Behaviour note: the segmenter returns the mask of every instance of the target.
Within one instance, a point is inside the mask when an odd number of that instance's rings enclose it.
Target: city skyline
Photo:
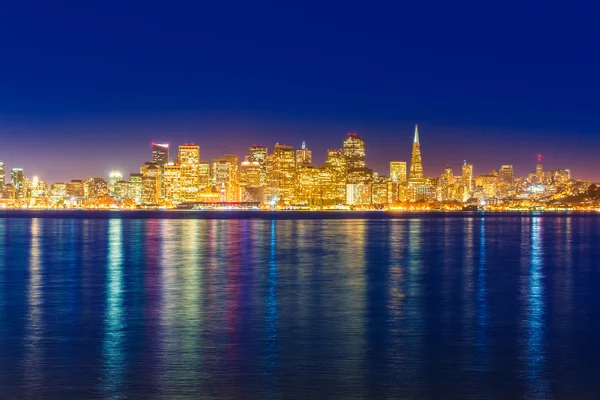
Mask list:
[[[174,147],[184,143],[195,143],[203,149],[203,159],[209,161],[226,153],[235,154],[242,160],[249,145],[260,144],[272,149],[277,142],[291,145],[296,149],[301,147],[303,142],[309,146],[313,153],[313,158],[317,164],[325,162],[326,150],[340,148],[334,145],[344,133],[332,133],[314,138],[313,134],[303,135],[317,140],[302,140],[297,143],[286,140],[283,135],[269,143],[264,140],[252,140],[252,135],[238,134],[227,137],[228,145],[222,144],[211,146],[211,135],[206,140],[207,145],[202,145],[202,140],[185,140],[175,142],[168,139],[170,135],[157,134],[158,140],[150,138],[146,141],[136,140],[131,147],[119,145],[119,140],[113,141],[113,151],[105,154],[97,153],[90,155],[70,149],[60,163],[38,157],[33,158],[26,152],[34,150],[36,145],[26,147],[24,151],[14,152],[9,144],[0,149],[0,161],[10,168],[16,167],[25,169],[29,174],[42,177],[49,182],[58,182],[73,179],[83,179],[89,176],[109,177],[110,171],[118,170],[124,173],[136,171],[141,163],[149,161],[147,155],[154,145],[162,142]],[[461,150],[462,140],[446,141],[446,151],[440,149],[439,134],[426,132],[425,148],[430,156],[423,160],[424,176],[436,176],[448,165],[457,170],[466,160],[475,165],[476,173],[483,173],[499,169],[501,165],[509,164],[514,166],[516,176],[526,176],[533,167],[539,154],[544,155],[544,163],[551,168],[567,168],[573,171],[574,178],[600,183],[600,170],[589,166],[589,160],[569,156],[565,161],[565,155],[574,152],[576,148],[563,148],[558,151],[542,152],[536,150],[549,148],[548,143],[525,147],[515,146],[513,153],[509,151],[505,154],[491,149],[485,153],[466,154],[470,151]],[[407,128],[405,133],[400,133],[395,137],[383,139],[379,145],[386,144],[383,154],[377,154],[377,142],[373,143],[370,135],[359,132],[367,141],[367,162],[374,171],[382,175],[388,175],[389,161],[405,161],[410,165],[414,132]],[[73,176],[73,171],[80,171],[81,176]],[[264,135],[258,135],[258,139],[270,139]],[[89,161],[77,162],[77,156]],[[331,145],[326,148],[319,143]],[[193,137],[198,135],[188,134],[187,137]],[[182,134],[177,134],[173,137],[182,137]],[[422,131],[423,124],[419,124]]]

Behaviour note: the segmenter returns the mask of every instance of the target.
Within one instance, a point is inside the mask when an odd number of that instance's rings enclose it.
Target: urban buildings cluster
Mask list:
[[[219,208],[290,209],[351,209],[460,210],[471,207],[501,210],[591,208],[596,205],[574,200],[589,188],[590,183],[572,180],[568,169],[544,170],[540,155],[536,168],[526,177],[516,178],[512,165],[502,165],[497,171],[474,176],[474,166],[464,161],[460,172],[448,167],[437,177],[425,177],[423,169],[418,127],[415,127],[410,164],[405,161],[390,161],[389,176],[376,174],[366,164],[365,140],[356,133],[350,133],[345,138],[341,149],[328,150],[324,164],[316,165],[305,143],[297,150],[288,145],[276,144],[271,151],[265,146],[252,145],[242,162],[233,154],[226,154],[209,162],[201,159],[200,146],[187,143],[178,147],[176,154],[171,154],[169,144],[152,143],[151,160],[141,165],[140,170],[125,176],[119,171],[112,171],[107,180],[101,177],[48,184],[35,177],[29,179],[22,168],[11,168],[10,182],[6,184],[6,170],[4,164],[0,163],[0,206],[8,208],[191,208],[196,209]]]

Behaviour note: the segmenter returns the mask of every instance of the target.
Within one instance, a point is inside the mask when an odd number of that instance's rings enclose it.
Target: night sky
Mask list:
[[[203,161],[229,153],[245,154],[248,145],[284,143],[298,147],[305,139],[317,163],[323,162],[326,148],[339,148],[347,132],[357,132],[366,139],[368,166],[387,175],[390,160],[409,160],[414,124],[419,123],[424,169],[426,176],[439,176],[446,163],[458,170],[464,158],[475,165],[475,174],[487,173],[503,164],[514,164],[518,176],[534,169],[538,152],[543,154],[546,169],[569,167],[574,177],[600,181],[600,65],[598,9],[573,8],[558,2],[531,4],[432,2],[411,5],[369,2],[253,2],[9,1],[0,4],[0,158],[9,168],[24,167],[27,174],[50,182],[106,175],[112,168],[135,173],[150,156],[150,142],[169,142],[174,147],[185,142],[200,144]]]

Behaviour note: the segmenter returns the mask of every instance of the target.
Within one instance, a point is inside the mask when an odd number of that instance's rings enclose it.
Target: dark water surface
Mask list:
[[[382,213],[361,214],[177,213],[49,213],[5,212],[0,214],[0,398],[94,399],[107,398],[179,399],[194,398],[268,399],[273,398],[540,399],[600,399],[600,215],[471,214],[436,214],[414,215]]]

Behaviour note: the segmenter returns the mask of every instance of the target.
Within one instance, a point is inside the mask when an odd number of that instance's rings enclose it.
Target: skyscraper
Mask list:
[[[499,171],[499,176],[501,181],[508,184],[512,184],[514,181],[514,170],[512,165],[502,165]]]
[[[390,180],[400,183],[407,183],[407,163],[402,161],[390,161]]]
[[[447,166],[444,171],[441,177],[440,182],[440,201],[447,201],[452,200],[453,196],[452,189],[454,182],[454,177],[452,168],[449,166]]]
[[[261,180],[261,186],[266,186],[266,178],[267,174],[266,169],[266,160],[268,155],[268,151],[267,147],[260,145],[254,145],[249,148],[249,152],[248,161],[253,162],[258,162],[260,166],[261,176],[260,174]]]
[[[6,182],[6,168],[4,164],[5,163],[0,162],[0,196],[1,198],[1,193],[3,189]]]
[[[200,147],[195,145],[187,145],[179,146],[179,150],[178,157],[181,168],[180,172],[181,180],[181,198],[185,201],[195,201],[199,190],[199,179]]]
[[[301,165],[308,165],[312,164],[312,151],[306,148],[306,144],[303,140],[302,144],[302,148],[297,150],[296,153],[296,166],[298,167]]]
[[[152,162],[160,166],[163,166],[169,163],[169,144],[164,144],[152,143]]]
[[[468,200],[471,196],[473,189],[473,164],[467,164],[466,160],[465,160],[462,167],[462,183],[464,188],[463,195],[463,201]]]
[[[168,201],[176,203],[180,201],[181,184],[181,180],[180,176],[181,172],[181,165],[168,164],[163,166],[163,191],[165,199]]]
[[[363,140],[358,134],[354,133],[349,133],[343,143],[343,152],[346,157],[347,161],[347,168],[352,169],[365,168],[366,166],[365,157],[366,155],[364,138]]]
[[[21,168],[13,168],[11,171],[11,183],[14,188],[15,194],[15,198],[18,199],[24,198],[26,194],[26,190],[24,170]]]
[[[238,158],[234,155],[225,155],[224,157],[215,159],[212,160],[212,183],[214,187],[225,189],[225,201],[231,202],[235,202],[239,200],[238,177]]]
[[[420,145],[418,131],[418,126],[416,123],[412,151],[410,170],[409,178],[408,182],[411,187],[423,185],[424,181],[423,176],[423,170],[422,165]]]
[[[122,172],[118,171],[111,171],[109,175],[109,180],[108,185],[109,193],[112,197],[116,195],[116,183],[123,180]]]
[[[292,146],[276,144],[273,153],[267,157],[268,171],[268,185],[270,192],[270,201],[275,201],[283,205],[288,205],[292,204],[294,200],[295,166],[294,152]]]

